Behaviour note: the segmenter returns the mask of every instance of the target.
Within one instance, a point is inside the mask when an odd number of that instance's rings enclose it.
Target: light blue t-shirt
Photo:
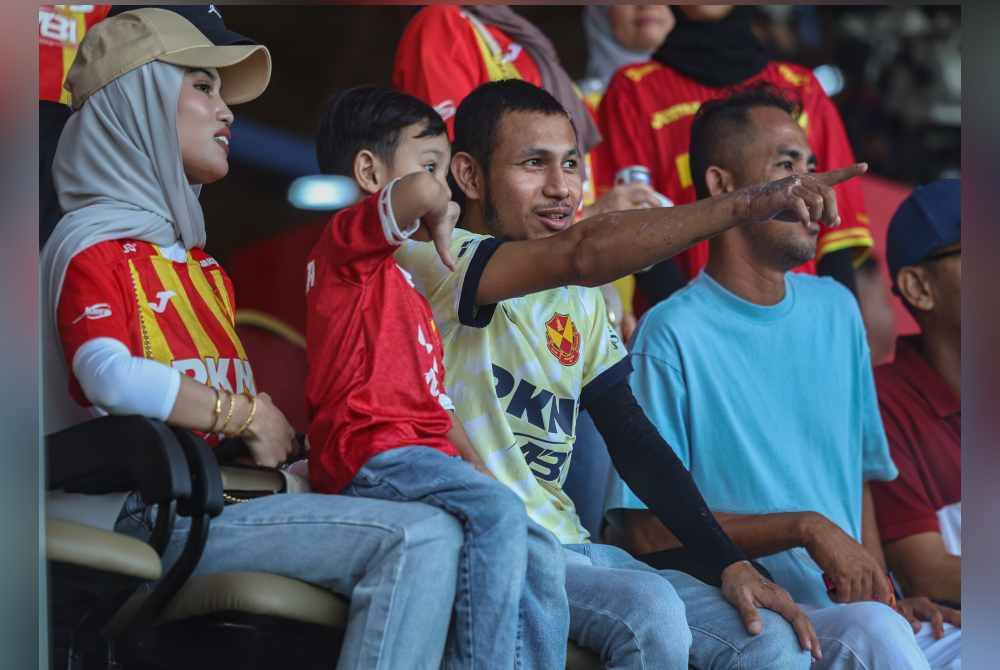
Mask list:
[[[863,480],[892,480],[896,475],[879,414],[866,338],[858,306],[850,292],[832,279],[787,273],[785,298],[774,306],[760,306],[740,299],[703,272],[695,280],[644,315],[633,344],[631,387],[644,411],[693,476],[710,508],[720,512],[755,514],[811,510],[823,514],[860,542]],[[802,547],[760,559],[797,602],[819,606],[830,606],[820,570]],[[616,475],[612,477],[605,506],[610,523],[621,523],[616,509],[646,507]]]

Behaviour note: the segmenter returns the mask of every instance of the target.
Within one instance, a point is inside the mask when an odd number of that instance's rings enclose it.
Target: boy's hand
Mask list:
[[[455,201],[447,201],[443,207],[433,209],[427,212],[421,219],[421,229],[418,233],[418,238],[433,242],[437,251],[443,263],[449,270],[454,271],[455,267],[450,249],[453,232],[460,215],[460,207]],[[426,237],[419,234],[425,232]]]

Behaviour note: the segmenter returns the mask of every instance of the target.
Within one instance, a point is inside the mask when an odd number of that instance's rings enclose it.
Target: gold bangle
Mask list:
[[[222,399],[219,390],[214,387],[211,387],[215,394],[215,400],[213,414],[213,422],[210,428],[209,433],[217,432],[216,427],[221,417],[221,403]]]
[[[255,415],[257,404],[257,397],[246,394],[251,403],[249,414],[245,421],[235,434],[237,436],[241,436],[250,427]]]
[[[227,414],[223,423],[218,432],[228,435],[228,433],[226,433],[226,429],[233,415],[235,407],[236,402],[235,397],[236,399],[236,394],[226,391],[227,395],[229,396],[230,402],[229,408]]]

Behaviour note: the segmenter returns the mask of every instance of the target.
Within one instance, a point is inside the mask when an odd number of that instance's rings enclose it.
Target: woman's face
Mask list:
[[[670,8],[664,5],[613,5],[608,8],[609,19],[614,37],[627,50],[639,52],[651,52],[661,44],[674,26],[675,20]]]
[[[176,122],[184,171],[190,184],[207,184],[219,180],[227,174],[229,166],[228,159],[229,151],[230,127],[234,118],[232,113],[221,97],[221,80],[215,68],[186,70],[183,80],[178,106]]]

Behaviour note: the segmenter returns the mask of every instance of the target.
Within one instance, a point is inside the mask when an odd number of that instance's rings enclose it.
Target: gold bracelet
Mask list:
[[[213,413],[213,422],[209,431],[209,433],[213,433],[217,432],[215,428],[221,417],[221,403],[222,399],[219,390],[213,387],[211,387],[215,394],[215,401]]]
[[[218,432],[228,435],[226,429],[233,415],[236,402],[236,394],[227,391],[230,401],[230,403],[228,411],[224,421]]]
[[[255,415],[257,404],[257,397],[246,394],[251,403],[250,409],[248,417],[235,434],[237,436],[241,436],[250,427]]]

